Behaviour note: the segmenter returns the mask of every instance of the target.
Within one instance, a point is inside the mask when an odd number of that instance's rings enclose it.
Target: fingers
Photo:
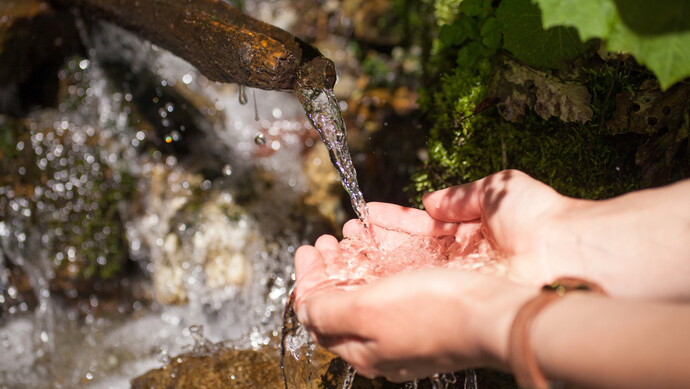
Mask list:
[[[344,224],[342,229],[343,233],[343,237],[348,238],[360,238],[365,236],[365,229],[363,223],[358,219],[351,219]]]
[[[373,224],[384,228],[393,229],[406,232],[417,235],[422,235],[433,236],[453,234],[457,225],[450,223],[443,223],[433,218],[426,212],[422,210],[386,203],[373,202],[368,204],[370,212],[370,219]]]
[[[441,190],[425,194],[423,198],[423,203],[428,214],[434,219],[445,222],[459,222],[475,220],[480,218],[482,211],[484,191],[484,179],[467,184],[455,186]]]
[[[400,232],[404,232],[416,235],[431,236],[438,236],[453,235],[457,227],[455,223],[445,223],[433,218],[426,212],[422,210],[406,207],[388,203],[372,202],[367,204],[369,209],[369,220],[374,229],[376,236],[385,235],[385,230],[394,230]],[[361,222],[357,218],[347,222],[343,228],[343,236],[351,238],[358,238],[364,236],[364,228]]]
[[[548,197],[553,198],[556,193],[553,189],[524,173],[517,170],[504,170],[471,183],[455,186],[426,194],[423,199],[423,203],[427,212],[435,219],[447,222],[460,222],[474,220],[480,218],[483,212],[491,213],[496,212],[502,202],[508,197],[529,193],[529,199],[537,198],[535,193],[543,195],[544,191],[548,191]]]
[[[319,285],[327,281],[326,267],[322,256],[318,249],[313,246],[305,246],[300,246],[295,255],[295,274],[297,282],[295,286],[296,305],[299,305],[309,292],[315,289]]]
[[[320,342],[330,338],[349,337],[355,337],[360,338],[360,329],[363,328],[361,319],[354,311],[354,302],[356,293],[331,288],[318,291],[310,295],[296,311],[298,319],[309,331],[317,334],[317,337]]]
[[[326,268],[330,265],[338,262],[341,252],[338,240],[334,236],[328,235],[323,235],[316,240],[314,247],[319,251],[321,255]]]

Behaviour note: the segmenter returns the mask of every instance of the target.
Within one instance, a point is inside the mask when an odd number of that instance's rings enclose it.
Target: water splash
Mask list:
[[[443,374],[437,373],[433,375],[433,376],[429,378],[430,384],[431,382],[432,389],[447,389],[453,384],[457,383],[457,379],[454,373],[447,373]]]
[[[465,369],[464,389],[477,389],[477,378],[475,370],[473,368],[472,368]]]
[[[309,130],[298,101],[256,90],[257,98],[285,113],[279,122],[262,118],[259,130],[282,142],[280,151],[268,157],[256,157],[254,113],[240,106],[234,90],[186,76],[194,72],[185,64],[166,57],[159,70],[156,58],[166,54],[140,44],[125,50],[118,49],[133,42],[120,31],[104,30],[105,34],[93,36],[88,53],[133,55],[124,61],[154,68],[155,74],[170,73],[155,89],[163,92],[156,109],[167,116],[188,109],[181,105],[168,106],[165,97],[175,83],[200,97],[200,112],[211,116],[193,118],[204,123],[210,141],[204,143],[202,156],[221,155],[214,168],[223,175],[217,178],[194,178],[181,158],[157,150],[142,154],[156,136],[135,123],[141,118],[132,114],[137,95],[129,86],[116,86],[97,58],[71,60],[63,77],[65,93],[58,109],[40,110],[25,122],[36,127],[23,132],[27,138],[15,146],[35,159],[33,166],[14,160],[8,165],[18,175],[33,168],[48,179],[26,195],[10,194],[11,185],[0,184],[0,209],[17,209],[10,215],[0,215],[0,234],[8,239],[0,257],[1,267],[9,266],[26,272],[36,303],[25,303],[16,287],[7,283],[8,273],[0,269],[0,291],[0,316],[0,387],[44,387],[46,382],[62,382],[65,387],[88,385],[99,387],[121,387],[136,375],[160,366],[155,351],[165,349],[168,356],[181,352],[188,341],[184,328],[196,324],[204,325],[204,337],[232,340],[237,348],[264,348],[276,335],[290,282],[292,251],[305,240],[303,231],[312,229],[299,222],[283,223],[299,204],[307,180],[297,160],[304,147],[299,135]],[[123,182],[127,171],[142,186],[154,174],[161,174],[157,195],[144,189],[138,212],[128,200],[112,211],[135,210],[138,214],[122,214],[131,256],[147,272],[156,271],[154,257],[167,255],[168,237],[178,243],[177,256],[188,258],[174,274],[182,274],[181,287],[189,287],[187,306],[149,305],[151,285],[142,280],[142,299],[123,297],[116,308],[100,305],[109,315],[93,310],[100,297],[78,302],[78,307],[65,306],[62,293],[51,293],[48,285],[54,277],[45,269],[59,260],[67,269],[84,254],[81,244],[44,254],[39,248],[52,246],[58,230],[47,226],[32,230],[28,226],[52,220],[47,215],[62,223],[61,236],[72,236],[72,230],[84,227],[80,218],[75,224],[70,215],[94,214],[91,197],[115,193],[116,181]],[[209,252],[209,240],[234,247],[218,245],[217,252],[250,259],[243,284],[211,286],[209,282],[234,276],[227,266],[218,266],[215,271],[201,271],[196,259]],[[214,223],[178,211],[182,205],[205,198],[182,195],[182,191],[228,199],[212,203],[199,201]],[[260,172],[251,191],[256,200],[238,213],[233,194],[246,189],[248,172]],[[103,253],[105,239],[116,234],[114,228],[75,233]],[[131,283],[117,288],[122,293],[133,289]],[[5,305],[5,294],[19,297]],[[127,252],[126,240],[117,246]],[[65,293],[76,296],[79,292],[69,289]],[[194,245],[200,236],[208,240]],[[30,198],[37,193],[43,198]]]
[[[342,387],[342,389],[351,389],[353,386],[355,379],[356,375],[356,371],[353,366],[349,365],[348,366],[345,375]]]
[[[418,380],[413,380],[415,381],[411,381],[406,383],[405,382],[404,389],[418,389],[418,385],[419,386]]]
[[[354,211],[363,223],[368,227],[368,209],[358,184],[357,177],[348,148],[346,128],[334,91],[326,89],[321,90],[315,89],[303,89],[295,92],[303,106],[310,121],[319,134],[323,142],[328,149],[330,158],[340,177],[344,188],[349,195]]]

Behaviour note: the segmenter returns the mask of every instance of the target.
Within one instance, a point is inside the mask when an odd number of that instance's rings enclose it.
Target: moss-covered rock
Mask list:
[[[558,66],[540,70],[526,66],[506,43],[508,31],[500,18],[496,19],[504,40],[493,46],[490,37],[496,9],[486,9],[488,2],[464,1],[459,5],[452,1],[434,1],[440,30],[433,44],[433,74],[427,73],[427,86],[421,91],[420,104],[428,124],[428,157],[413,179],[410,188],[414,202],[421,205],[421,195],[428,191],[475,180],[505,168],[520,169],[567,195],[593,199],[607,198],[636,189],[668,183],[690,175],[688,160],[688,119],[678,115],[688,110],[685,84],[662,92],[653,75],[627,57],[608,53],[593,56],[589,49],[576,58],[558,62]]]

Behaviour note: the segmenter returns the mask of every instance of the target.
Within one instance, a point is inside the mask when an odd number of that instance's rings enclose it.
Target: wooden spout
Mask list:
[[[318,50],[283,30],[245,15],[235,8],[219,0],[51,0],[56,4],[64,6],[75,6],[87,13],[114,23],[161,47],[166,49],[188,61],[212,81],[235,83],[268,90],[293,90],[299,88],[332,88],[335,82],[335,71],[333,62],[322,56]]]

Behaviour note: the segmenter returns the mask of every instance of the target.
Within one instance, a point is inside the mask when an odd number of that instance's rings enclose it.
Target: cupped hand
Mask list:
[[[550,187],[519,171],[513,170],[505,170],[468,184],[455,186],[426,194],[422,200],[429,217],[440,222],[465,224],[470,223],[479,223],[485,238],[490,240],[509,263],[510,278],[534,285],[541,285],[548,283],[580,266],[578,263],[567,263],[568,259],[556,250],[552,250],[552,233],[563,214],[572,209],[579,201],[559,194]]]
[[[315,340],[353,365],[358,372],[366,376],[385,376],[394,381],[402,381],[425,377],[437,372],[449,372],[472,366],[507,367],[506,357],[509,326],[519,306],[538,291],[489,275],[453,269],[422,269],[396,274],[346,291],[330,281],[326,270],[329,255],[337,255],[337,240],[332,237],[321,237],[314,246],[302,246],[296,254],[296,270],[298,283],[295,288],[297,317]]]
[[[564,253],[553,249],[553,232],[563,215],[572,209],[579,201],[559,194],[548,186],[519,171],[509,170],[494,174],[478,181],[441,190],[424,195],[423,201],[426,211],[383,203],[369,203],[370,221],[376,242],[389,248],[404,242],[404,238],[410,234],[417,236],[454,236],[456,244],[455,249],[466,255],[481,243],[493,250],[485,255],[501,257],[508,278],[523,283],[538,286],[548,283],[561,276],[580,275],[581,264]],[[367,233],[359,220],[350,220],[343,228],[344,238],[361,239]]]

